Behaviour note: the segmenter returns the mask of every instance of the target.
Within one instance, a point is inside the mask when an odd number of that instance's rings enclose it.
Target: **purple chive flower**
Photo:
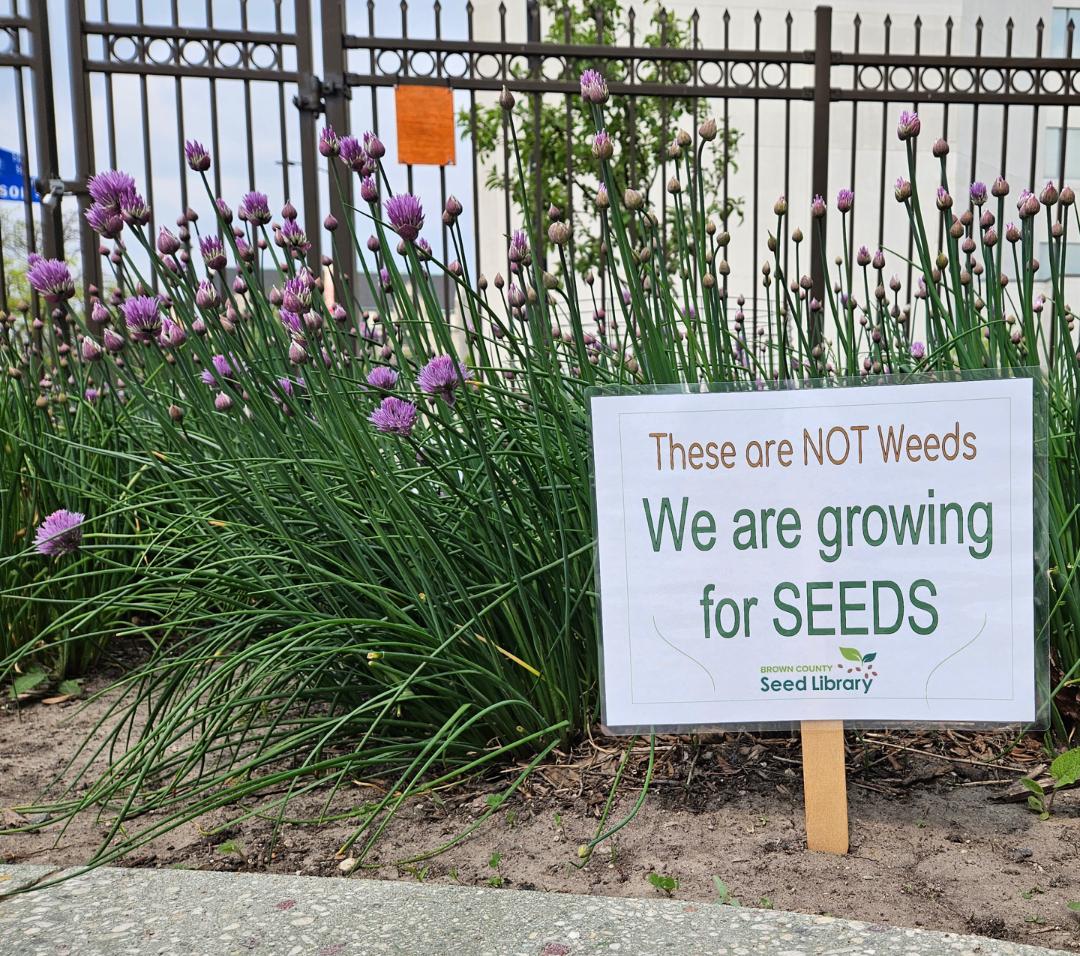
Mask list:
[[[243,221],[247,221],[255,225],[265,225],[271,222],[272,216],[266,195],[260,192],[252,191],[243,196],[238,208],[238,216]]]
[[[359,142],[355,137],[349,136],[344,136],[339,139],[338,144],[338,154],[343,163],[355,168],[354,164],[360,160],[364,154],[363,149]]]
[[[134,178],[127,173],[119,170],[106,170],[90,177],[87,184],[88,192],[96,204],[114,213],[119,213],[122,207],[137,195]]]
[[[398,372],[394,369],[388,366],[377,366],[368,373],[366,378],[367,384],[373,388],[384,391],[392,390],[395,386],[398,380]]]
[[[894,188],[894,196],[898,202],[904,202],[910,198],[912,190],[911,183],[902,177],[899,177],[896,181]]]
[[[185,343],[187,336],[186,330],[179,324],[166,316],[162,321],[162,328],[159,337],[159,344],[165,347],[177,348]]]
[[[120,210],[123,221],[131,226],[144,226],[149,222],[150,214],[150,209],[143,196],[134,191],[121,204]]]
[[[86,212],[85,217],[88,224],[93,231],[108,239],[115,239],[121,234],[124,223],[122,214],[117,210],[101,204],[93,204]]]
[[[517,230],[512,235],[508,251],[508,258],[511,263],[521,263],[525,261],[528,256],[529,250],[528,238],[526,233],[521,230]]]
[[[218,213],[224,223],[231,224],[233,220],[233,213],[231,209],[223,198],[219,197],[215,202]]]
[[[846,213],[852,209],[854,200],[854,192],[850,189],[844,188],[838,191],[836,205],[839,212]]]
[[[166,227],[162,226],[159,231],[157,242],[157,247],[160,254],[164,256],[173,254],[180,249],[181,244],[178,238]]]
[[[80,346],[80,353],[83,361],[89,363],[99,361],[103,354],[103,350],[93,338],[87,336],[82,339]]]
[[[353,137],[349,136],[341,138],[339,145],[339,157],[343,163],[362,176],[372,175],[376,169],[375,163],[359,141]]]
[[[204,369],[200,374],[200,378],[203,383],[211,387],[217,387],[225,381],[235,378],[235,371],[230,357],[220,354],[216,354],[211,357],[211,364],[214,370]]]
[[[921,130],[921,121],[917,113],[905,110],[901,112],[898,123],[897,130],[898,138],[903,141],[917,137]]]
[[[218,237],[211,235],[200,238],[200,252],[207,268],[213,271],[219,271],[225,268],[227,260],[223,243]]]
[[[376,160],[380,159],[386,154],[385,146],[374,132],[365,132],[363,135],[363,148],[365,152],[371,159]]]
[[[1039,210],[1039,199],[1030,190],[1024,189],[1021,192],[1017,201],[1017,208],[1021,219],[1029,218],[1037,214]]]
[[[280,319],[285,328],[294,336],[302,336],[305,331],[304,317],[300,314],[289,310],[285,308],[280,308],[279,313]]]
[[[34,545],[37,552],[48,557],[58,557],[76,552],[80,547],[82,540],[82,525],[85,520],[85,514],[59,509],[46,517],[38,527],[35,538]]]
[[[1044,205],[1048,207],[1052,206],[1057,202],[1059,193],[1053,181],[1048,181],[1039,195],[1039,201]]]
[[[995,180],[991,187],[991,193],[996,198],[1001,198],[1009,194],[1010,188],[1008,183],[1003,177],[999,176]]]
[[[211,163],[211,158],[207,149],[199,142],[194,140],[186,141],[185,148],[185,154],[188,165],[193,171],[200,172],[204,172],[210,169]]]
[[[282,307],[286,310],[299,314],[305,313],[310,309],[313,300],[312,296],[315,280],[310,271],[305,269],[295,277],[286,280],[282,294]]]
[[[215,286],[211,281],[204,279],[199,284],[196,291],[195,298],[196,305],[201,309],[207,310],[216,309],[221,303],[221,298]]]
[[[418,411],[415,405],[409,402],[393,396],[387,396],[369,416],[369,420],[378,431],[406,436],[410,434],[414,426]]]
[[[972,182],[969,188],[969,198],[972,205],[977,206],[982,206],[987,200],[988,191],[985,183],[980,181]]]
[[[469,373],[465,364],[447,355],[438,355],[431,359],[420,372],[417,379],[420,389],[427,394],[440,397],[449,405],[454,405],[456,398],[456,391],[464,379],[468,381]]]
[[[581,74],[580,81],[581,96],[588,104],[602,105],[607,101],[609,93],[606,81],[602,74],[594,69],[587,69]]]
[[[125,300],[120,306],[126,325],[134,341],[148,342],[156,338],[162,327],[162,317],[160,313],[161,301],[157,296],[135,296]]]
[[[614,151],[614,146],[612,138],[605,130],[601,130],[594,135],[592,150],[595,157],[604,160],[608,160],[612,158]]]
[[[392,280],[389,272],[386,267],[381,267],[379,274],[381,287],[385,291],[389,291],[392,287]]]
[[[826,212],[826,203],[824,199],[821,195],[814,195],[811,205],[811,213],[813,218],[821,218],[825,216]]]
[[[214,354],[211,359],[212,365],[219,376],[224,379],[235,378],[235,372],[229,357],[223,354]]]
[[[125,345],[125,340],[121,335],[111,328],[106,328],[102,334],[102,340],[106,350],[113,354],[116,354],[122,351]]]
[[[226,392],[219,392],[215,397],[214,404],[217,411],[222,412],[228,411],[233,406],[233,400]]]
[[[328,125],[321,131],[318,149],[321,155],[328,158],[338,155],[339,147],[339,139],[333,127]]]
[[[391,224],[397,233],[407,242],[412,242],[417,238],[424,222],[424,215],[421,203],[415,196],[405,193],[390,197],[385,203],[385,209]]]
[[[303,229],[295,220],[286,220],[279,233],[284,247],[289,250],[294,258],[300,259],[310,250],[311,246]]]
[[[61,303],[75,295],[75,286],[68,266],[61,260],[37,257],[31,264],[27,274],[27,279],[32,288],[44,297],[48,303],[56,305]]]
[[[527,296],[523,289],[513,282],[511,282],[508,287],[507,294],[508,301],[511,306],[515,308],[521,308],[527,303]]]
[[[377,185],[373,177],[369,176],[365,176],[361,181],[360,190],[361,198],[366,202],[375,204],[378,200],[378,190]]]
[[[916,341],[911,344],[910,353],[913,358],[917,360],[921,360],[925,357],[926,351],[924,343],[920,341]]]
[[[92,386],[88,386],[84,391],[84,399],[90,404],[95,404],[100,398],[101,394],[100,390]]]

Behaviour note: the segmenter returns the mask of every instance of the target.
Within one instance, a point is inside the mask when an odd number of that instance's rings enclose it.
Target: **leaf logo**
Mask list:
[[[842,657],[853,665],[846,668],[848,673],[856,672],[861,674],[865,671],[866,676],[878,676],[878,672],[870,666],[877,656],[876,652],[862,654],[858,649],[851,647],[840,647],[839,651]]]

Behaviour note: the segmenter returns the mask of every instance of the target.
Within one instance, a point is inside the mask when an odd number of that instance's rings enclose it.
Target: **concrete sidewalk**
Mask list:
[[[660,899],[636,900],[352,879],[272,876],[172,870],[100,869],[49,889],[0,899],[0,954],[14,956],[369,956],[586,956],[590,954],[708,956],[947,956],[1046,956],[1054,951],[974,937],[893,928],[824,917]],[[50,872],[47,867],[0,866],[0,893]]]

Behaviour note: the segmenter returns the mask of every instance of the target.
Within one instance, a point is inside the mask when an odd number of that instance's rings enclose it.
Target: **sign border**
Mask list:
[[[600,397],[643,395],[775,392],[927,384],[940,384],[1025,379],[1032,382],[1033,600],[1035,715],[1033,722],[998,721],[922,720],[903,721],[844,719],[845,728],[891,728],[948,727],[954,729],[1012,728],[1041,731],[1050,725],[1049,561],[1048,414],[1045,372],[1040,368],[1027,366],[1007,369],[939,370],[867,377],[845,377],[777,382],[727,382],[721,383],[637,385],[627,384],[591,386],[585,390],[589,427],[589,457],[596,631],[602,731],[614,735],[635,735],[647,733],[691,733],[739,730],[798,730],[801,720],[712,722],[703,724],[617,725],[608,724],[604,658],[602,593],[600,569],[595,449],[593,422],[593,400]]]

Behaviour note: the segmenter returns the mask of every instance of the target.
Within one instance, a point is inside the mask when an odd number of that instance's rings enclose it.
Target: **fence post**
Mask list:
[[[346,11],[342,0],[321,0],[322,43],[324,80],[322,89],[327,123],[333,127],[339,136],[348,135],[350,129],[348,100],[350,95],[346,79],[346,57],[344,43],[346,28]],[[328,180],[330,213],[339,221],[339,228],[333,234],[334,259],[341,274],[336,276],[335,291],[338,302],[353,294],[351,288],[356,259],[347,222],[351,222],[353,201],[353,174],[350,170],[332,169],[334,160],[329,159]]]
[[[297,69],[301,76],[295,103],[299,111],[300,145],[305,231],[311,246],[307,264],[316,274],[320,273],[321,265],[319,261],[322,249],[322,234],[319,203],[316,150],[317,123],[316,118],[320,110],[319,84],[313,73],[313,59],[310,0],[296,0],[295,9]]]
[[[532,110],[532,153],[531,158],[534,192],[533,203],[535,207],[535,232],[531,238],[534,256],[538,257],[545,268],[544,255],[545,251],[544,236],[545,211],[544,204],[544,186],[542,164],[541,126],[542,94],[537,90],[530,95]],[[531,44],[541,43],[540,0],[527,0],[526,6],[527,18],[527,42]],[[542,63],[540,56],[530,56],[529,61],[530,78],[540,81]]]
[[[30,8],[34,49],[33,88],[36,149],[37,178],[47,189],[51,181],[60,179],[57,143],[57,131],[52,80],[52,68],[47,3],[31,3]],[[41,204],[42,232],[42,252],[46,258],[64,258],[62,205],[59,201],[49,205]]]
[[[827,197],[828,187],[830,106],[831,99],[832,7],[818,6],[815,11],[814,96],[812,147],[812,173],[811,194]],[[810,317],[810,338],[816,344],[821,341],[823,324],[822,319],[823,305],[826,299],[824,284],[828,279],[824,265],[824,247],[826,220],[822,219],[811,226],[811,266],[812,294],[822,305],[822,311]]]
[[[85,66],[87,54],[82,15],[82,0],[67,0],[67,26],[72,95],[72,112],[76,178],[78,185],[79,226],[82,273],[85,291],[91,285],[101,286],[100,259],[98,254],[99,240],[85,220],[85,213],[91,202],[85,187],[88,179],[93,172],[93,145],[91,133],[89,80]],[[86,301],[88,306],[90,297],[87,292]]]

